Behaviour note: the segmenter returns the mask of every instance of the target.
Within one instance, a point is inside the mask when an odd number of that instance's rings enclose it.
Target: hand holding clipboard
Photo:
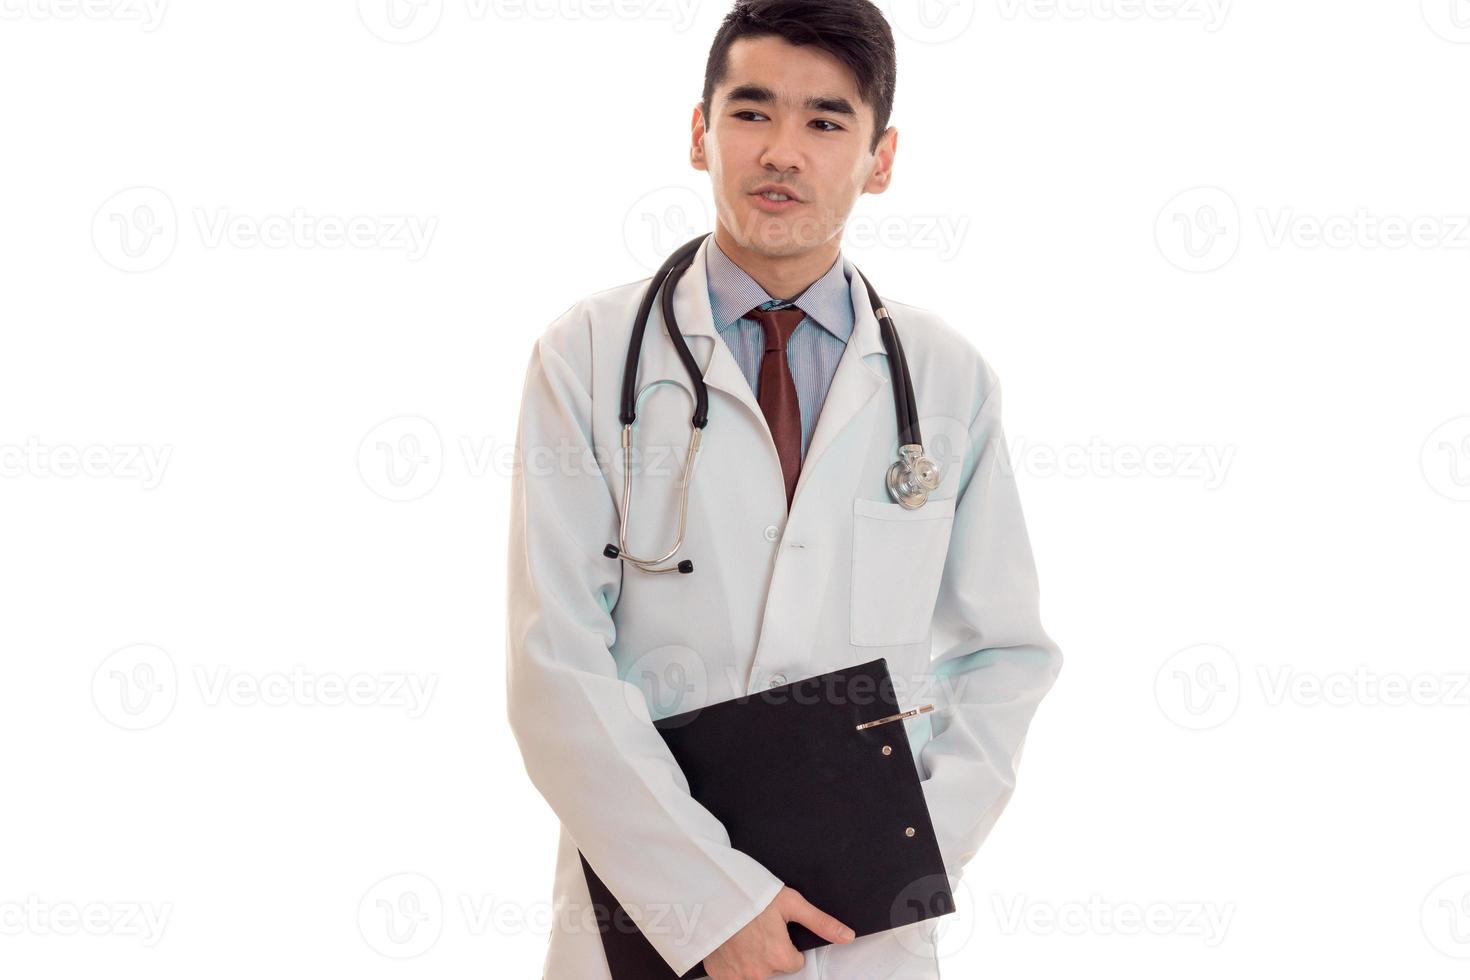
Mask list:
[[[902,719],[930,710],[932,705],[900,711],[884,657],[654,721],[688,781],[691,795],[724,823],[732,845],[756,859],[815,908],[849,926],[861,937],[956,911],[955,905]],[[655,951],[582,855],[581,859],[613,980],[682,980],[708,976],[702,964],[679,977]],[[793,920],[787,926],[792,945],[801,952],[832,942]],[[698,895],[680,895],[668,901],[697,903]]]

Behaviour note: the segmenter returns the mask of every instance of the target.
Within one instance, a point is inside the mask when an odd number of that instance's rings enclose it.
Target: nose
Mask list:
[[[772,136],[759,161],[762,166],[774,169],[783,173],[789,172],[796,173],[800,172],[800,166],[803,161],[797,145],[799,135],[797,129],[801,124],[799,119],[785,122],[771,128]]]

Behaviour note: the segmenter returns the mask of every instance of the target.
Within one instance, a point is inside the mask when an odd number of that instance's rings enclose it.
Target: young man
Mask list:
[[[868,0],[740,0],[716,34],[692,128],[691,165],[710,174],[719,223],[673,291],[675,319],[708,387],[708,420],[689,493],[682,558],[694,560],[694,572],[658,574],[602,553],[605,542],[618,542],[623,502],[620,398],[628,346],[647,279],[584,297],[538,339],[526,375],[514,478],[508,576],[508,716],[531,779],[562,822],[554,886],[555,921],[543,975],[550,980],[593,980],[609,976],[578,853],[584,856],[676,974],[702,962],[712,980],[794,975],[808,979],[937,978],[936,919],[857,938],[729,841],[723,824],[690,796],[688,783],[650,720],[885,656],[904,708],[933,701],[935,710],[904,722],[947,873],[956,879],[1010,799],[1026,729],[1061,667],[1061,653],[1039,623],[1037,577],[1001,429],[999,380],[964,335],[927,310],[883,298],[902,340],[926,447],[940,462],[942,483],[914,510],[892,500],[884,477],[898,452],[892,365],[862,279],[840,250],[842,228],[859,194],[884,192],[892,178],[898,131],[888,126],[896,75],[892,32]],[[680,532],[680,480],[696,393],[656,303],[643,339],[637,371],[634,478],[624,555],[663,556]],[[798,921],[832,943],[804,953],[792,947],[785,924]]]

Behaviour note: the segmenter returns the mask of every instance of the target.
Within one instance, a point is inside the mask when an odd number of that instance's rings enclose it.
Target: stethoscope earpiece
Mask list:
[[[608,558],[624,560],[645,571],[692,573],[694,564],[687,558],[672,566],[655,567],[674,556],[682,544],[685,532],[689,487],[703,427],[707,424],[708,396],[703,377],[678,328],[673,311],[672,290],[709,233],[690,240],[669,256],[652,278],[636,315],[623,375],[621,415],[623,462],[623,486],[618,545],[609,543],[602,552]],[[634,388],[645,327],[660,287],[663,291],[661,309],[666,330],[695,387],[696,401],[682,483],[678,533],[673,547],[660,558],[641,558],[627,553],[626,543],[631,494],[631,430],[637,414]],[[892,320],[867,278],[855,269],[865,285],[888,354],[900,445],[899,459],[888,468],[885,479],[892,498],[908,510],[921,507],[942,481],[937,463],[924,453],[907,363]]]

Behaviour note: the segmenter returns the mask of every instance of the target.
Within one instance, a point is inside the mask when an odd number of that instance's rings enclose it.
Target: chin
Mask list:
[[[797,254],[808,251],[824,242],[830,236],[810,217],[772,215],[749,205],[745,211],[743,224],[735,237],[746,247],[771,256],[781,256]]]

